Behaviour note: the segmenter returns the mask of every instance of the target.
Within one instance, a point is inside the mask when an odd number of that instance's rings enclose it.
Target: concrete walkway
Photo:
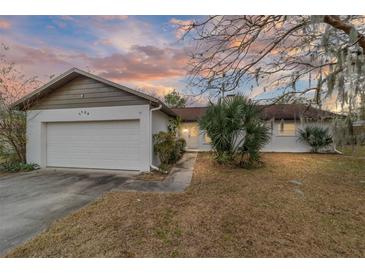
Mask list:
[[[187,152],[179,162],[172,169],[169,174],[162,182],[137,180],[131,178],[124,183],[113,189],[113,191],[130,191],[153,192],[182,192],[190,185],[197,156],[197,153],[193,153]]]

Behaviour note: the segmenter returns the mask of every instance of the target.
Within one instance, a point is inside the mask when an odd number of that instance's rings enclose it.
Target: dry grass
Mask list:
[[[344,155],[348,156],[359,157],[365,157],[365,145],[355,145],[353,149],[351,146],[347,146],[339,147],[338,150],[344,153]]]
[[[109,193],[99,200],[71,215],[54,223],[48,230],[7,255],[11,257],[365,257],[365,160],[332,155],[290,154],[264,154],[265,167],[259,169],[245,170],[220,167],[214,163],[209,154],[199,154],[195,170],[192,184],[185,193],[177,194],[137,193]],[[287,182],[292,179],[302,181],[303,185],[297,186]],[[304,197],[295,190],[299,189],[304,193]]]

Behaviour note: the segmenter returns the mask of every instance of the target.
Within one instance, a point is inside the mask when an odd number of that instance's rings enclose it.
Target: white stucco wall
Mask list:
[[[267,152],[308,152],[310,151],[310,147],[305,144],[302,143],[297,140],[298,139],[297,134],[292,136],[283,136],[279,135],[279,131],[280,121],[275,121],[273,124],[273,129],[272,129],[270,142],[264,146],[264,148],[260,151]],[[300,126],[300,122],[296,122],[296,127],[299,128]],[[269,122],[266,126],[270,127]]]
[[[296,131],[295,135],[291,136],[281,136],[279,133],[280,120],[276,120],[273,125],[273,128],[270,142],[261,150],[264,152],[310,152],[312,147],[299,141],[298,140],[298,132]],[[306,126],[315,125],[317,126],[330,127],[330,123],[326,122],[306,122],[302,124],[299,120],[295,122],[297,130],[305,127]],[[294,122],[293,120],[289,122]],[[269,127],[269,121],[268,124]]]
[[[272,136],[270,142],[261,150],[264,152],[311,152],[311,147],[298,141],[298,134],[291,136],[279,136],[279,130],[280,120],[274,122],[273,127]],[[296,128],[298,129],[308,125],[315,125],[322,126],[330,128],[330,122],[308,122],[301,125],[301,121],[296,121]],[[212,147],[204,142],[204,132],[200,130],[199,141],[199,145],[198,150],[203,151],[209,151]],[[268,122],[268,126],[270,126],[270,122]],[[294,122],[293,120],[289,122]]]
[[[168,126],[170,117],[161,111],[159,110],[157,111],[153,111],[152,114],[152,135],[157,133],[161,131],[168,131]],[[151,147],[153,155],[152,160],[153,165],[158,166],[160,163],[159,159],[155,153],[153,151],[153,146]]]
[[[86,108],[53,109],[47,110],[33,110],[27,112],[27,163],[37,163],[42,167],[46,167],[46,122],[65,122],[88,121],[128,120],[133,120],[138,119],[140,123],[140,153],[141,157],[140,168],[141,171],[150,171],[150,162],[151,140],[150,129],[151,131],[149,105],[137,105],[133,106],[102,107]],[[89,115],[82,114],[82,111],[87,111]]]

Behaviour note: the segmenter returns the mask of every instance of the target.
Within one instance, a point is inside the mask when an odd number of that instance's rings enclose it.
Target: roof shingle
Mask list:
[[[301,117],[309,119],[327,119],[336,116],[336,114],[332,112],[318,109],[313,107],[302,104],[277,104],[275,105],[261,105],[258,107],[262,107],[262,119],[268,120],[273,118],[278,119],[291,120],[300,119]],[[188,107],[186,108],[174,108],[172,109],[177,115],[181,117],[183,121],[188,122],[196,121],[204,115],[208,107]]]

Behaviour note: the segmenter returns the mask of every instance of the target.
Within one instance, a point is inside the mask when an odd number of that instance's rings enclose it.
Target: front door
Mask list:
[[[197,149],[199,146],[199,128],[197,123],[184,123],[183,122],[181,131],[182,133],[182,137],[186,140],[187,146],[186,144],[187,149]]]

